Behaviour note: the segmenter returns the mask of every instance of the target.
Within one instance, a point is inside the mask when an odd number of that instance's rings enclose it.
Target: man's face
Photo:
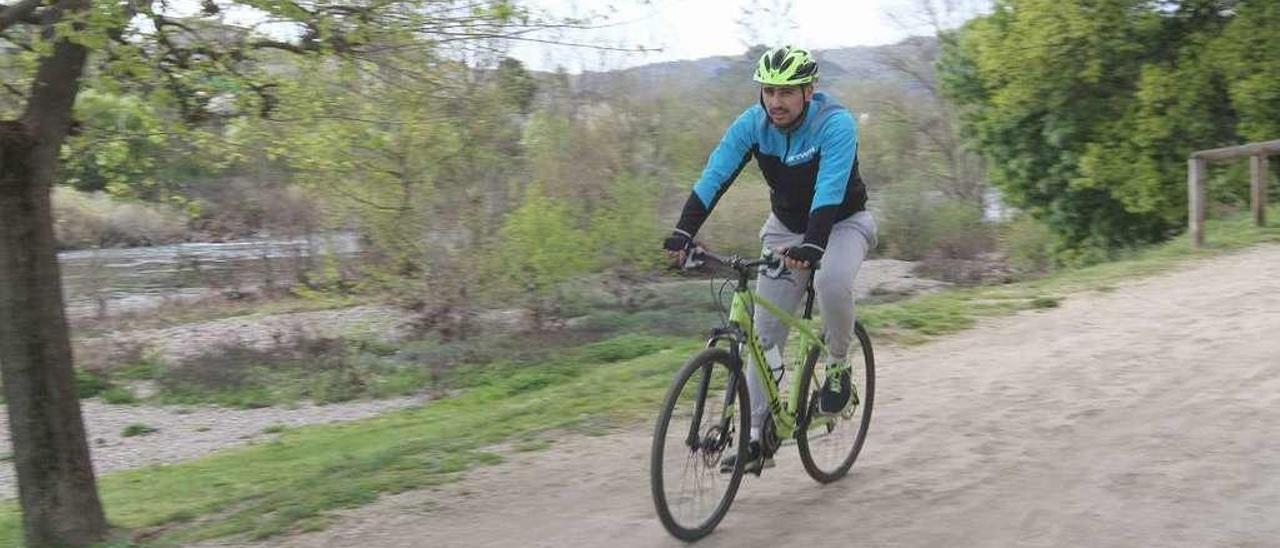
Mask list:
[[[798,119],[806,102],[810,99],[813,92],[812,86],[775,86],[765,85],[761,87],[762,101],[772,123],[779,127],[789,127]]]

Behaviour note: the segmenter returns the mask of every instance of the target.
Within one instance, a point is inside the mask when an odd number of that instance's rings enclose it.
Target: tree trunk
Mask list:
[[[55,178],[59,150],[69,131],[74,101],[87,55],[85,48],[59,36],[51,54],[41,60],[23,120],[0,122],[0,369],[8,411],[26,543],[32,547],[59,546],[86,546],[106,539],[107,525],[98,495],[75,384],[69,335],[64,312],[60,273],[56,255],[49,190]],[[53,40],[52,25],[64,16],[88,10],[88,0],[62,0],[44,12],[45,37]]]
[[[102,540],[106,526],[98,496],[75,385],[71,354],[54,243],[48,186],[36,183],[32,159],[33,141],[18,123],[6,122],[0,129],[0,245],[0,361],[26,536],[28,546],[83,546]]]

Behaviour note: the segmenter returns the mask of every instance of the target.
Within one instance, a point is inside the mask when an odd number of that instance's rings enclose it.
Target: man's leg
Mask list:
[[[854,281],[862,263],[875,240],[876,225],[870,213],[863,211],[834,225],[815,282],[816,298],[826,333],[825,342],[830,352],[829,361],[843,361],[852,341],[855,316],[854,304]]]
[[[833,226],[821,267],[817,272],[815,282],[818,304],[825,330],[825,342],[829,350],[828,363],[847,364],[847,354],[852,341],[855,317],[854,284],[857,273],[870,248],[876,243],[876,227],[873,219],[868,212],[861,212]],[[846,375],[824,387],[821,405],[824,412],[833,412],[843,408],[848,399],[850,381]]]
[[[780,279],[770,279],[762,276],[757,278],[756,295],[791,313],[797,309],[807,283],[808,272],[793,272],[787,277]],[[752,412],[751,441],[759,440],[763,423],[767,414],[767,395],[763,383],[749,357],[746,365]],[[763,349],[777,346],[779,351],[784,351],[788,330],[786,326],[761,306],[757,305],[753,315],[756,330],[760,337]],[[762,228],[760,235],[764,247],[774,249],[799,245],[803,240],[803,235],[790,232],[781,222],[771,215]]]

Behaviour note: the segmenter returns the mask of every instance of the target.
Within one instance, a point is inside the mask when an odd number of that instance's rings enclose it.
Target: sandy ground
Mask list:
[[[928,346],[880,352],[877,403],[871,434],[860,461],[846,479],[823,487],[806,477],[791,446],[762,478],[747,478],[732,509],[715,533],[698,544],[709,546],[1280,546],[1280,246],[1261,247],[1103,293],[1073,296],[1057,309],[1003,318]],[[330,530],[268,541],[267,545],[296,547],[597,546],[677,546],[655,519],[647,479],[649,425],[626,432],[560,440],[549,451],[513,454],[505,464],[478,470],[457,484],[394,496],[339,516]]]

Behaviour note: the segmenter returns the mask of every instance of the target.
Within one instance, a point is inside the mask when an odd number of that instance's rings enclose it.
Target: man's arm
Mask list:
[[[848,111],[842,111],[829,116],[819,134],[820,160],[814,197],[811,204],[804,242],[800,248],[806,248],[813,258],[819,258],[824,252],[833,225],[839,213],[839,206],[845,201],[852,169],[857,153],[858,134],[856,122]]]
[[[711,154],[700,178],[695,185],[684,207],[679,221],[676,227],[676,234],[686,237],[691,240],[698,231],[720,198],[724,194],[751,157],[751,150],[755,144],[756,128],[759,121],[759,106],[754,106],[748,109],[731,124],[718,145]]]

